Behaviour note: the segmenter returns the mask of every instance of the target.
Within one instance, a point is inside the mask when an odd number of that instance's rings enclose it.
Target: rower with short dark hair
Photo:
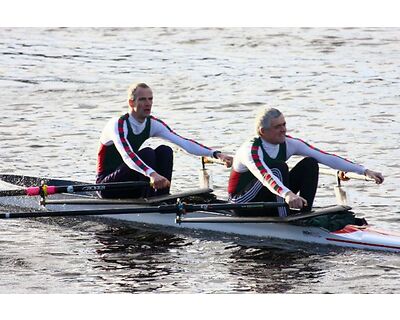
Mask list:
[[[128,190],[124,192],[109,191],[101,192],[101,196],[107,198],[126,198],[145,197],[166,194],[169,190],[172,177],[173,159],[173,151],[169,146],[161,145],[154,149],[149,147],[140,148],[146,140],[153,137],[158,137],[176,144],[190,154],[217,158],[221,160],[230,168],[233,158],[223,153],[200,144],[193,140],[185,138],[177,134],[161,120],[151,115],[153,100],[153,94],[151,89],[146,83],[138,83],[130,86],[128,90],[128,98],[129,112],[119,117],[111,119],[106,125],[101,134],[97,162],[97,183],[121,182],[126,181],[150,181],[153,187],[140,190]]]
[[[299,139],[286,135],[286,121],[283,115],[277,108],[262,108],[256,117],[255,126],[257,136],[241,146],[234,157],[228,188],[229,197],[230,201],[236,203],[266,201],[286,202],[288,206],[272,210],[269,215],[287,216],[290,212],[288,207],[305,211],[311,211],[318,184],[319,168],[317,163],[321,163],[334,169],[346,172],[353,172],[364,175],[375,180],[377,184],[383,183],[384,179],[381,173],[369,170],[362,166],[333,154],[322,151]],[[290,172],[286,162],[293,155],[305,156]],[[252,211],[252,215],[261,213]]]

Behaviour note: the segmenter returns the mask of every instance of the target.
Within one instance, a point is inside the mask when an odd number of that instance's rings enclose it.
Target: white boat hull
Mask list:
[[[380,250],[396,252],[400,252],[400,235],[384,231],[380,231],[369,226],[355,226],[349,225],[337,232],[330,232],[324,229],[316,227],[308,227],[300,226],[284,223],[189,223],[175,224],[175,214],[128,214],[126,215],[106,216],[110,218],[139,223],[189,229],[203,230],[219,232],[236,235],[240,235],[267,239],[272,238],[318,244],[372,250]],[[191,217],[203,217],[208,216],[203,213],[190,214]]]

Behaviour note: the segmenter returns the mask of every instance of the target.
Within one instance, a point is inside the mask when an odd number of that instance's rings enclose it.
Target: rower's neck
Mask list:
[[[138,114],[131,113],[131,116],[137,121],[141,123],[143,123],[146,119],[146,117],[144,117],[144,118],[137,115]]]
[[[266,140],[262,137],[261,138],[261,139],[265,145],[271,146],[271,147],[279,145],[280,144],[272,143]]]

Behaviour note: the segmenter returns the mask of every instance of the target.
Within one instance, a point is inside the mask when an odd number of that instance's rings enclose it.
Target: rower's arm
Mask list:
[[[212,157],[215,150],[213,150],[193,140],[185,138],[179,135],[175,132],[168,126],[162,121],[152,116],[151,119],[152,123],[151,124],[151,131],[150,135],[153,136],[162,138],[171,142],[177,145],[183,149],[187,152],[194,155]]]
[[[266,187],[273,193],[283,198],[290,191],[276,175],[272,171],[265,163],[263,159],[263,155],[262,151],[260,147],[256,150],[257,146],[251,145],[243,149],[238,152],[237,155],[239,161],[250,170],[253,175]]]
[[[287,146],[287,153],[288,159],[292,154],[304,156],[311,157],[315,159],[320,163],[325,165],[333,169],[339,170],[347,172],[354,172],[363,175],[366,169],[362,166],[334,154],[331,154],[316,148],[300,139],[289,137],[288,136],[286,140]]]
[[[155,171],[146,164],[133,150],[127,139],[127,121],[124,121],[120,118],[112,124],[109,131],[110,133],[110,137],[125,164],[131,169],[140,173],[148,177]]]

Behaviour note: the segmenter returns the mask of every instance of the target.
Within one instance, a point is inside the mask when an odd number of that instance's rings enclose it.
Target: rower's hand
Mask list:
[[[365,176],[374,180],[376,184],[380,184],[383,183],[384,179],[383,175],[379,172],[371,171],[373,170],[366,169],[364,172],[364,174]]]
[[[168,179],[161,175],[155,172],[154,172],[150,174],[150,182],[152,187],[157,190],[160,189],[162,189],[170,187],[170,182]]]
[[[289,191],[285,196],[285,201],[289,206],[292,209],[301,209],[306,206],[307,206],[307,201],[303,198],[300,196],[296,194],[291,191]]]
[[[233,161],[233,157],[225,154],[223,153],[218,153],[217,155],[218,159],[219,159],[224,162],[225,166],[228,168],[230,168],[232,165]]]

